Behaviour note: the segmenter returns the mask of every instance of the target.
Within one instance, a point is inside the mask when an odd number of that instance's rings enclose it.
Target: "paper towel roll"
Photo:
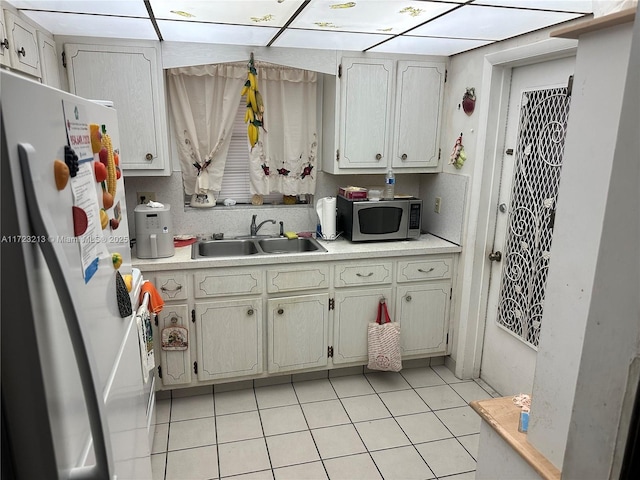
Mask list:
[[[329,240],[334,240],[336,237],[336,197],[326,197],[318,200],[316,204],[316,209],[321,227],[322,238]]]

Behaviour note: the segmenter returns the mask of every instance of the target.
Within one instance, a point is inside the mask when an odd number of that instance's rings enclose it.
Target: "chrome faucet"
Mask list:
[[[252,217],[252,221],[250,227],[250,235],[252,236],[256,236],[259,230],[265,223],[270,222],[273,224],[276,224],[276,221],[272,219],[269,219],[262,222],[256,226],[256,221],[257,215],[254,214]]]

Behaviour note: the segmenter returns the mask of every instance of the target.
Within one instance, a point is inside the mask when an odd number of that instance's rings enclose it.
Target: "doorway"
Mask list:
[[[506,117],[505,138],[494,223],[493,248],[489,257],[491,261],[487,309],[480,374],[481,378],[503,394],[530,393],[533,387],[538,339],[544,304],[544,295],[548,266],[551,260],[551,246],[570,99],[567,82],[573,71],[575,58],[571,57],[514,68],[511,73],[511,84]]]

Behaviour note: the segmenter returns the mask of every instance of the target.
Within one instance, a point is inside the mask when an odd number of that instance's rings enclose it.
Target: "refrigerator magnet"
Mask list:
[[[64,161],[58,160],[54,160],[54,177],[57,189],[60,191],[64,189],[68,182],[70,176],[70,172],[68,167]]]
[[[125,283],[119,271],[116,271],[116,297],[119,313],[122,318],[126,318],[132,314],[132,309],[131,300]]]

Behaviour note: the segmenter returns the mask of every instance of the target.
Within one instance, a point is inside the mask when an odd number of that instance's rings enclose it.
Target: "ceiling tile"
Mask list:
[[[527,10],[469,5],[466,5],[423,26],[411,31],[411,35],[419,36],[446,37],[487,40],[501,40],[563,22],[581,16],[582,14],[541,11],[537,10]]]
[[[54,35],[63,35],[130,39],[149,40],[159,40],[150,20],[141,18],[119,17],[96,15],[87,15],[72,13],[68,13],[33,11],[23,11],[24,14]]]
[[[278,0],[165,0],[150,0],[152,9],[156,18],[166,20],[185,20],[189,21],[243,25],[254,25],[280,27],[285,24],[303,2],[299,0],[288,0],[279,2]]]
[[[370,52],[427,55],[448,56],[492,43],[492,41],[449,38],[425,37],[405,36],[396,37],[368,51]]]
[[[355,2],[350,2],[319,0],[312,0],[309,4],[292,23],[291,26],[297,28],[370,33],[399,34],[425,22],[458,6],[453,3],[447,3],[428,1],[401,1],[363,0]]]
[[[290,29],[283,32],[276,40],[273,45],[277,47],[285,47],[323,49],[348,50],[362,51],[390,37],[387,35],[381,35],[362,33],[354,33],[331,31],[305,30]]]
[[[143,1],[109,1],[87,0],[34,0],[9,0],[9,3],[20,9],[28,9],[59,12],[87,13],[94,14],[125,16],[132,16],[136,17],[149,18],[148,13]]]
[[[224,44],[258,46],[266,46],[272,37],[277,33],[279,29],[274,27],[259,27],[239,25],[226,25],[206,23],[195,23],[180,21],[157,20],[158,25],[164,41],[170,41]]]
[[[475,0],[473,5],[482,5],[499,6],[514,7],[530,9],[549,10],[571,12],[591,13],[593,10],[593,4],[592,0]]]

